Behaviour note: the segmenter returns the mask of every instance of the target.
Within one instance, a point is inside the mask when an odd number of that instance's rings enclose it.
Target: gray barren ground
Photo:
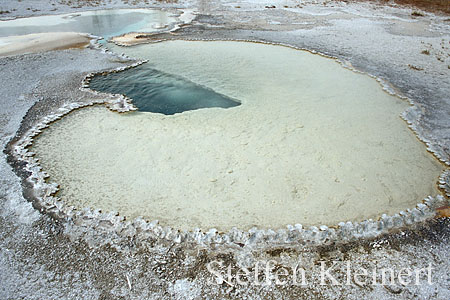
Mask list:
[[[297,246],[292,248],[250,249],[240,244],[228,249],[201,248],[193,245],[161,244],[150,238],[135,240],[133,232],[119,232],[113,236],[107,236],[82,225],[60,222],[33,209],[31,203],[24,199],[21,181],[7,162],[7,155],[2,152],[0,163],[0,299],[244,299],[450,299],[449,259],[450,243],[449,218],[436,219],[374,239],[320,247]],[[450,26],[446,17],[425,13],[424,17],[411,16],[412,10],[356,4],[336,3],[334,8],[308,4],[303,8],[294,7],[295,1],[286,1],[291,8],[283,9],[280,1],[276,1],[277,10],[251,1],[232,2],[208,1],[179,1],[178,4],[151,2],[155,6],[184,6],[195,9],[199,13],[192,26],[184,27],[178,34],[185,38],[232,39],[248,39],[284,43],[317,51],[336,57],[350,65],[390,82],[394,90],[414,100],[418,108],[406,114],[417,131],[444,160],[449,161],[450,137],[449,123],[450,107]],[[125,65],[112,56],[93,49],[60,51],[0,58],[0,115],[0,138],[3,151],[14,136],[19,136],[43,117],[65,103],[92,100],[93,95],[78,90],[85,74],[119,67]],[[219,261],[235,270],[246,266],[254,276],[256,262],[273,260],[276,268],[302,266],[306,271],[310,283],[306,286],[278,285],[261,286],[251,285],[209,284],[214,278],[208,270],[208,262]],[[349,285],[320,285],[321,260],[328,267],[333,267],[331,273],[340,283],[345,283],[348,261],[353,270],[387,268],[433,268],[432,285],[383,285],[359,284],[352,279]],[[77,1],[72,6],[63,1],[0,1],[0,9],[12,13],[2,13],[1,17],[68,12],[93,8],[97,5],[89,1]],[[100,8],[129,6],[128,2],[115,1],[111,4],[101,0]],[[138,1],[137,6],[146,5],[144,1]]]

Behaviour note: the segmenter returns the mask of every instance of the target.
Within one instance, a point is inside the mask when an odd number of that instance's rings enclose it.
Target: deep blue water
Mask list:
[[[186,79],[165,73],[151,68],[145,64],[138,67],[115,73],[110,73],[106,75],[98,75],[91,79],[90,88],[98,91],[125,95],[133,100],[133,104],[141,111],[172,115],[176,113],[203,108],[217,107],[226,108],[232,107],[240,105],[240,103],[224,95],[218,93],[210,89],[194,83]]]

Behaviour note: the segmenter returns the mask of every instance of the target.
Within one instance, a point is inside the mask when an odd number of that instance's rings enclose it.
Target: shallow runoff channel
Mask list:
[[[444,167],[427,150],[399,116],[409,103],[385,92],[374,78],[344,68],[334,60],[307,52],[280,46],[243,42],[171,41],[118,49],[128,55],[149,60],[148,67],[192,82],[238,101],[242,104],[231,108],[206,108],[169,115],[140,111],[120,114],[99,106],[80,109],[53,123],[36,138],[32,147],[44,170],[50,174],[50,180],[60,184],[58,196],[68,205],[114,211],[130,218],[141,216],[149,220],[158,219],[162,225],[187,230],[195,228],[227,230],[233,227],[245,229],[255,226],[262,228],[280,228],[288,224],[319,225],[335,225],[342,221],[359,221],[412,208],[426,197],[439,194],[435,184]]]

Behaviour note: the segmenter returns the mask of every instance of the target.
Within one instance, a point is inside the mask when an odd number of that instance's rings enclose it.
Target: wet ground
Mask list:
[[[315,247],[300,244],[294,247],[252,248],[238,243],[232,248],[217,248],[161,243],[161,237],[135,238],[135,233],[122,230],[113,233],[70,222],[61,223],[37,211],[23,198],[21,182],[6,161],[6,155],[2,153],[0,187],[0,299],[11,299],[250,299],[450,299],[449,219],[436,219],[371,240]],[[181,2],[171,5],[190,6],[199,12],[195,26],[183,28],[179,33],[183,38],[252,39],[286,43],[335,56],[358,69],[386,80],[392,84],[391,88],[414,100],[418,107],[407,114],[417,131],[442,160],[449,162],[450,137],[449,132],[450,98],[449,25],[446,18],[426,13],[424,17],[410,16],[413,10],[352,5],[337,3],[335,7],[308,5],[301,9],[294,8],[294,1],[287,1],[291,9],[273,9],[254,2],[201,1],[195,3]],[[88,72],[105,70],[123,65],[122,60],[94,50],[87,49],[18,56],[0,59],[2,86],[0,129],[2,148],[17,134],[22,133],[38,120],[65,103],[89,101],[94,95],[79,90],[81,80]],[[309,285],[296,287],[288,285],[249,286],[208,284],[208,280],[214,280],[207,268],[208,262],[218,260],[234,268],[247,266],[254,274],[256,261],[275,259],[277,267],[301,265],[312,277]],[[321,266],[320,261],[325,261],[327,267],[336,261],[333,273],[340,280],[346,273],[346,262],[351,262],[353,268],[425,268],[431,263],[433,270],[432,284],[410,285],[381,285],[361,284],[352,280],[350,285],[317,284]],[[79,9],[55,2],[35,1],[33,5],[35,12],[26,9],[29,3],[17,3],[17,15],[53,13],[53,7],[65,12]],[[14,1],[1,1],[1,10],[10,9]]]

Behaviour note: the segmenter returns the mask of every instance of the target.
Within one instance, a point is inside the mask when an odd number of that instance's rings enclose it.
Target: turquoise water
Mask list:
[[[196,109],[215,107],[227,108],[240,105],[240,103],[211,89],[201,86],[181,77],[171,75],[151,68],[146,65],[141,66],[116,73],[112,73],[105,75],[97,75],[91,81],[90,88],[98,91],[119,94],[123,94],[133,99],[133,104],[141,111],[166,114],[164,115],[170,115]]]
[[[29,34],[34,33],[57,32],[82,32],[104,37],[106,39],[115,36],[134,31],[145,32],[155,31],[159,29],[167,27],[171,23],[175,21],[174,17],[169,16],[167,12],[157,10],[145,9],[119,9],[115,10],[104,10],[83,12],[72,14],[45,16],[17,19],[9,21],[0,21],[0,37]]]

